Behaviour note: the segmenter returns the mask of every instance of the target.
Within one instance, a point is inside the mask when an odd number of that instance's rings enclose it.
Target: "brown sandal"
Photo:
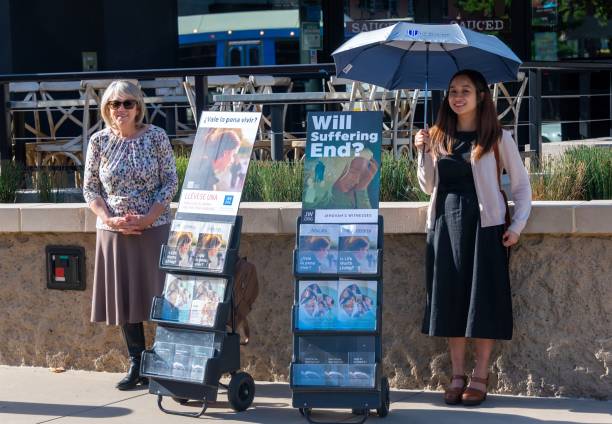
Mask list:
[[[487,395],[486,388],[485,391],[469,387],[462,393],[462,403],[467,406],[475,406],[480,404],[486,399]],[[470,380],[477,383],[481,383],[487,386],[488,382],[488,378],[482,378],[476,377],[472,375]]]
[[[463,380],[463,385],[461,388],[453,387],[449,387],[445,390],[444,397],[445,403],[451,405],[455,405],[460,403],[462,398],[462,394],[463,394],[467,386],[467,375],[452,375],[451,382],[456,379]]]

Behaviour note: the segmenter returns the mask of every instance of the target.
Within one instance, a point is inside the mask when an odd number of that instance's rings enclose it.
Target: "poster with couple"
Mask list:
[[[188,166],[185,175],[176,217],[177,219],[206,221],[223,220],[233,223],[237,213],[261,114],[257,112],[204,112],[201,117],[195,137]]]
[[[376,223],[378,219],[382,136],[382,112],[309,112],[307,118],[307,136],[302,205],[302,224],[336,223]]]

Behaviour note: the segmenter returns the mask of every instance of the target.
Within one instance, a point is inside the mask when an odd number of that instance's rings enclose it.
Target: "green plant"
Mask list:
[[[533,171],[530,178],[531,182],[532,194],[533,200],[579,200],[583,199],[583,184],[585,176],[585,165],[575,163],[564,156],[558,158],[549,158],[545,159],[537,166],[533,167]]]
[[[301,197],[303,182],[303,162],[275,161],[251,161],[245,183],[243,194],[243,201],[250,201],[279,202],[296,202],[301,201]]]
[[[23,169],[19,164],[7,160],[0,163],[0,202],[5,203],[13,203],[15,200],[16,192],[21,186],[24,174]]]
[[[178,201],[180,197],[180,192],[182,188],[187,168],[189,160],[189,152],[185,151],[181,151],[175,155],[176,167],[177,174],[178,180],[178,189],[173,201]]]
[[[45,203],[49,203],[54,202],[53,189],[53,179],[51,175],[46,171],[39,171],[38,176],[36,180],[36,188],[38,192],[39,201]]]
[[[579,146],[567,150],[563,156],[576,165],[583,164],[585,169],[585,175],[583,183],[584,191],[584,200],[595,200],[612,199],[612,148]]]
[[[380,201],[427,201],[430,197],[422,191],[418,185],[416,160],[411,159],[403,155],[395,160],[390,152],[383,152],[382,157],[382,163],[380,189]]]
[[[567,149],[562,156],[544,159],[540,165],[534,168],[534,172],[531,176],[531,183],[534,200],[585,200],[612,199],[612,149],[597,147],[580,146]]]

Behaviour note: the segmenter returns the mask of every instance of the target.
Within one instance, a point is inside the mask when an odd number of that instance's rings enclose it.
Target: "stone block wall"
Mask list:
[[[511,266],[514,318],[514,337],[512,341],[497,343],[492,358],[490,384],[494,392],[538,396],[573,396],[612,399],[612,238],[611,234],[567,233],[536,234],[533,229],[522,236],[520,244],[513,252]],[[118,328],[89,323],[95,241],[95,234],[91,230],[52,232],[48,226],[36,232],[6,231],[0,233],[0,309],[4,315],[0,323],[0,365],[52,366],[99,371],[123,371],[127,364],[126,352]],[[440,389],[449,382],[450,363],[445,340],[421,335],[420,328],[424,304],[424,234],[391,224],[385,237],[383,333],[384,369],[394,387],[413,389]],[[259,272],[260,293],[249,319],[251,326],[251,343],[242,349],[242,366],[258,380],[286,381],[292,352],[291,307],[293,302],[292,253],[295,237],[289,231],[272,231],[250,222],[242,239],[241,253],[255,263]],[[45,245],[82,245],[86,251],[87,287],[85,291],[61,291],[46,289]],[[263,219],[277,226],[289,226],[293,218],[277,219],[269,215],[278,212],[257,210],[254,216],[244,210],[245,221]],[[411,219],[422,224],[422,219],[406,216],[413,212],[399,211],[400,217],[387,216],[387,222],[405,226]],[[147,328],[150,341],[155,328],[152,324]],[[412,210],[422,216],[422,209]],[[474,363],[469,357],[468,368]]]

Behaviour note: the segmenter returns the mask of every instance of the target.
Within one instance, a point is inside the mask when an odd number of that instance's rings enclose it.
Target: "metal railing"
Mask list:
[[[20,112],[43,112],[44,107],[52,106],[55,99],[21,98],[9,92],[9,84],[32,82],[46,85],[68,81],[91,81],[119,79],[136,79],[142,81],[158,81],[166,78],[190,81],[190,89],[185,89],[179,97],[151,95],[148,103],[153,112],[166,120],[165,126],[175,136],[180,136],[177,126],[188,133],[190,128],[195,131],[194,122],[181,122],[181,118],[186,115],[198,116],[201,111],[211,108],[210,81],[216,77],[232,75],[245,80],[253,76],[287,77],[293,81],[321,80],[320,93],[331,94],[326,85],[335,73],[333,64],[240,67],[194,68],[34,74],[16,74],[0,75],[0,160],[13,159],[26,163],[25,143],[37,141],[36,124],[29,127],[20,116]],[[516,136],[527,127],[528,141],[520,140],[520,144],[534,157],[539,157],[542,151],[542,126],[550,121],[543,119],[543,103],[577,98],[580,105],[586,105],[593,97],[608,97],[609,112],[607,117],[594,119],[585,113],[580,114],[579,119],[555,120],[561,124],[577,124],[587,129],[591,123],[608,122],[610,130],[607,135],[612,135],[612,62],[607,62],[531,62],[522,64],[521,69],[528,83],[526,93],[524,83],[507,83],[496,94],[499,110],[505,125],[514,130]],[[274,159],[281,159],[287,156],[283,150],[288,134],[295,139],[305,139],[305,128],[292,132],[286,131],[281,118],[287,114],[287,106],[298,104],[305,110],[307,105],[319,103],[324,109],[330,102],[345,106],[357,99],[344,96],[339,92],[335,99],[316,99],[312,95],[296,100],[296,95],[283,103],[282,98],[276,103],[283,107],[273,107],[273,102],[251,102],[250,107],[265,111],[268,127],[264,138],[269,139],[269,155]],[[610,72],[608,93],[543,94],[542,78],[544,74],[574,72],[582,74],[601,71]],[[74,121],[68,112],[78,110],[82,115],[88,107],[92,114],[97,113],[97,102],[95,88],[88,98],[85,94],[74,104],[63,106],[59,113],[65,115],[64,121]],[[410,92],[397,96],[397,92],[390,92],[391,108],[386,117],[385,128],[390,129],[403,118],[395,113],[400,106],[399,102],[409,100]],[[410,102],[410,131],[403,133],[410,140],[412,136],[412,126],[420,127],[423,123],[419,121],[417,109],[421,107],[418,95],[416,101]],[[80,142],[81,156],[91,131],[84,117],[73,124],[81,127]],[[381,104],[381,99],[363,97],[358,100],[368,108],[375,108],[374,103]],[[223,95],[244,94],[259,94],[255,92],[232,93],[221,89],[218,94]],[[398,125],[395,125],[393,143],[397,142]],[[55,133],[55,141],[65,141]],[[88,86],[83,84],[83,93],[87,92]],[[304,117],[298,116],[298,120],[305,121]]]

